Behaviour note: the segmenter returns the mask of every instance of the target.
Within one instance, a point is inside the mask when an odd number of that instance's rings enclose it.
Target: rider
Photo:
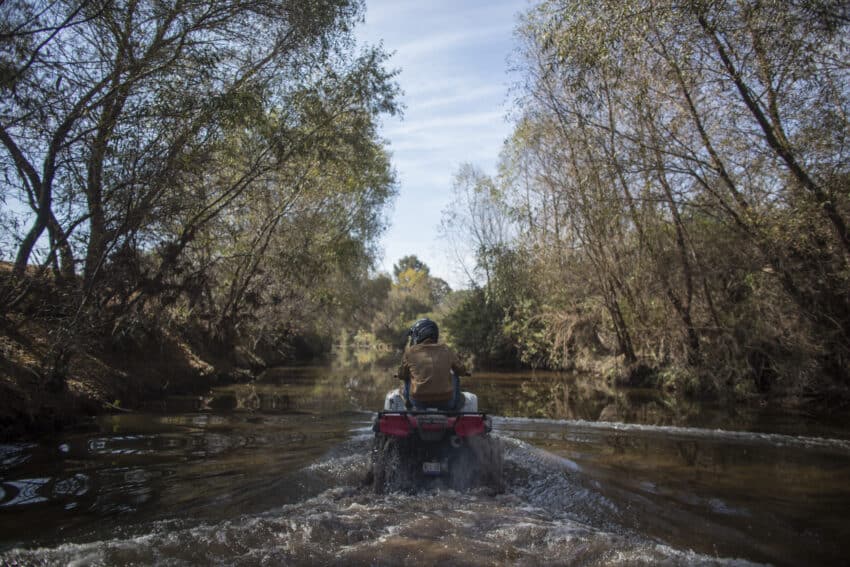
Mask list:
[[[405,349],[398,375],[399,379],[404,381],[404,395],[406,404],[417,409],[433,408],[448,410],[459,410],[462,405],[462,396],[460,391],[459,376],[466,375],[466,370],[455,353],[446,345],[438,342],[439,330],[437,324],[432,320],[425,318],[416,321],[409,331],[410,345]]]

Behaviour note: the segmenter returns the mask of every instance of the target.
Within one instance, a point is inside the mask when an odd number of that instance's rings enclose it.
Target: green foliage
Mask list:
[[[395,348],[403,348],[407,331],[414,321],[422,317],[442,318],[436,312],[441,309],[444,303],[453,294],[446,281],[430,276],[430,268],[414,255],[403,257],[394,267],[394,281],[387,275],[381,274],[369,280],[365,287],[382,290],[379,298],[376,294],[370,302],[371,307],[363,312],[364,316],[359,322],[361,332],[368,329],[379,341]],[[352,332],[358,329],[353,327]]]
[[[158,2],[57,4],[26,0],[3,6],[5,31],[0,44],[2,105],[0,162],[7,173],[0,198],[19,204],[15,218],[2,215],[2,242],[16,242],[14,273],[0,292],[2,309],[12,309],[24,298],[24,269],[36,257],[74,297],[76,315],[60,322],[72,336],[90,320],[120,336],[126,323],[140,319],[227,349],[242,343],[276,357],[298,336],[303,351],[325,348],[339,321],[356,317],[362,293],[376,301],[388,291],[379,283],[364,291],[384,224],[383,210],[395,193],[395,178],[377,128],[381,115],[396,112],[398,87],[381,48],[357,50],[351,32],[364,7],[357,0],[216,0],[207,4]]]
[[[741,2],[733,3],[554,0],[537,3],[522,17],[518,31],[523,40],[519,113],[514,133],[503,150],[497,179],[466,165],[455,176],[455,200],[444,217],[444,233],[454,242],[473,244],[457,256],[476,258],[468,273],[481,287],[450,316],[457,342],[480,353],[492,353],[493,329],[510,338],[523,362],[547,366],[594,365],[593,359],[615,359],[614,369],[661,368],[660,383],[692,395],[800,393],[850,387],[850,216],[848,122],[850,65],[837,57],[850,47],[847,21],[835,4]]]
[[[430,274],[430,269],[415,255],[409,255],[400,259],[393,267],[393,274],[397,281],[399,281],[401,274],[405,272],[414,273],[420,273],[426,276]]]
[[[457,293],[462,297],[459,303],[444,319],[443,324],[450,336],[452,344],[463,353],[474,356],[476,367],[513,366],[516,362],[516,351],[504,331],[504,310],[492,301],[488,301],[484,290],[478,287],[474,289]]]
[[[553,364],[552,358],[555,352],[552,335],[541,315],[544,310],[529,299],[524,299],[513,304],[509,313],[505,318],[502,331],[505,335],[514,339],[521,361],[533,368],[542,367],[552,367],[558,364]]]

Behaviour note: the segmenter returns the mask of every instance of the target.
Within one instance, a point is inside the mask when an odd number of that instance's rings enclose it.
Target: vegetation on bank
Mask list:
[[[338,320],[351,316],[374,259],[376,238],[384,228],[384,208],[397,190],[389,157],[376,129],[382,116],[397,112],[398,89],[381,48],[357,48],[351,31],[364,10],[359,0],[274,0],[116,3],[108,0],[61,2],[25,1],[3,3],[0,30],[0,163],[3,169],[0,247],[11,267],[0,275],[0,322],[12,348],[31,340],[43,341],[29,390],[64,390],[77,358],[112,349],[141,352],[173,342],[232,364],[240,351],[256,352],[271,361],[289,358],[294,345],[310,346],[304,337],[330,336]]]
[[[457,257],[471,259],[464,265],[473,289],[447,294],[443,303],[424,309],[441,318],[448,340],[482,365],[592,370],[603,377],[635,385],[662,387],[695,396],[749,397],[768,394],[844,402],[850,389],[850,207],[848,15],[843,4],[826,0],[791,2],[596,2],[552,0],[538,3],[519,18],[515,128],[500,157],[498,175],[490,176],[468,163],[455,172],[454,200],[445,211],[442,233]]]
[[[540,1],[520,19],[516,126],[502,153],[498,176],[490,177],[469,164],[458,171],[455,183],[457,199],[445,221],[447,236],[457,243],[470,243],[479,288],[459,306],[471,326],[465,344],[487,349],[494,344],[515,344],[521,358],[531,365],[564,368],[605,355],[617,356],[634,377],[700,395],[781,393],[825,398],[850,387],[850,121],[850,61],[848,57],[850,20],[844,3],[816,0],[794,2]]]

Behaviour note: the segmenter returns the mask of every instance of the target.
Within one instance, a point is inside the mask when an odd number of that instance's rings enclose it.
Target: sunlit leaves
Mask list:
[[[796,371],[802,358],[821,360],[831,376],[845,380],[850,339],[850,298],[846,295],[850,247],[846,228],[850,213],[846,182],[850,169],[847,118],[850,102],[846,6],[833,2],[549,1],[530,7],[517,28],[523,45],[516,131],[503,152],[499,184],[518,236],[511,241],[534,271],[543,301],[529,310],[522,295],[505,302],[511,332],[534,345],[538,329],[524,326],[530,322],[591,321],[602,339],[628,360],[636,355],[663,364],[700,365],[700,348],[711,352],[704,364],[721,357],[727,382],[706,371],[700,384],[709,391],[751,379],[758,389]],[[769,352],[770,363],[750,364],[753,351]],[[504,282],[518,281],[513,273]],[[558,334],[554,322],[548,332]]]
[[[4,221],[9,240],[19,240],[18,263],[25,268],[34,247],[67,256],[69,281],[81,274],[80,303],[98,309],[104,318],[157,305],[181,312],[180,324],[195,325],[227,345],[238,339],[273,343],[280,337],[351,312],[359,282],[366,279],[384,223],[383,208],[395,193],[395,179],[377,128],[382,115],[396,112],[398,89],[381,48],[357,48],[351,32],[364,7],[358,0],[254,0],[103,2],[44,2],[5,2],[1,44],[4,87],[15,95],[2,100],[3,151],[0,156],[7,174],[2,196],[16,195],[20,207],[31,209],[28,228]],[[153,310],[158,317],[168,318],[169,310]]]

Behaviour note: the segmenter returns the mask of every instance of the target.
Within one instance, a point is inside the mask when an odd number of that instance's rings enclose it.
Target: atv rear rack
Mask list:
[[[378,413],[373,424],[373,432],[398,437],[407,437],[416,431],[422,433],[440,433],[452,431],[459,437],[469,437],[489,433],[492,429],[491,421],[485,413],[477,412],[427,411],[383,411]]]

